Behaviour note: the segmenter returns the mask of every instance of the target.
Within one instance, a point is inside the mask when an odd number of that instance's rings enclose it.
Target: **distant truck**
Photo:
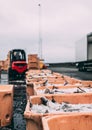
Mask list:
[[[92,33],[91,33],[89,34],[88,34],[83,38],[80,40],[76,42],[76,65],[79,71],[87,71],[88,69],[92,69]]]

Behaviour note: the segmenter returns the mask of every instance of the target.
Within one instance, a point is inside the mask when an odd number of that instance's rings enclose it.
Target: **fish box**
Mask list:
[[[42,122],[42,118],[46,116],[59,115],[66,115],[66,114],[66,112],[62,112],[63,111],[59,112],[57,111],[55,112],[48,112],[42,113],[42,112],[44,108],[43,108],[41,112],[40,110],[40,114],[38,111],[38,113],[33,111],[32,109],[32,105],[37,104],[39,105],[42,104],[41,98],[42,98],[41,94],[40,96],[31,96],[28,101],[24,114],[24,116],[26,120],[26,130],[43,130]],[[56,102],[62,104],[60,103],[67,102],[73,104],[91,104],[92,102],[92,93],[87,94],[83,93],[84,94],[72,94],[58,95],[60,94],[56,95],[55,94],[53,95],[45,95],[46,98],[51,101],[54,100]],[[68,115],[69,114],[71,115],[72,112],[67,112]],[[74,112],[74,113],[78,113],[77,114],[80,112]],[[82,129],[77,129],[80,130],[84,130]],[[88,112],[91,114],[92,112]],[[73,129],[68,129],[71,130]],[[92,121],[92,118],[91,119]]]
[[[0,127],[6,126],[11,124],[11,122],[13,114],[13,85],[0,85]]]
[[[92,113],[73,113],[69,114],[61,115],[51,116],[43,117],[42,120],[43,130],[92,130]]]

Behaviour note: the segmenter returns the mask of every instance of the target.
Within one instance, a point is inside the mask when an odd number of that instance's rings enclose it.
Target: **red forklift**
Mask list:
[[[14,49],[10,51],[9,50],[8,58],[9,62],[8,73],[8,81],[23,80],[25,80],[25,73],[27,70],[26,55],[25,51],[22,49]]]

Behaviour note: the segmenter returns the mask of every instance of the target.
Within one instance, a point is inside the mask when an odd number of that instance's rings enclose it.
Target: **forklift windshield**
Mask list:
[[[21,61],[19,60],[24,61],[26,60],[25,53],[24,51],[14,51],[13,50],[12,61]]]

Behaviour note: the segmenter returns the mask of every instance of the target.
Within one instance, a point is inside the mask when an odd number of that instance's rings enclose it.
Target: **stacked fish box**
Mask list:
[[[9,67],[8,60],[7,58],[6,60],[2,61],[0,61],[0,69],[6,71],[8,70],[8,65]]]
[[[0,62],[0,70],[4,70],[4,61],[2,59]]]
[[[34,70],[34,73],[33,70],[29,70],[31,71],[27,72],[26,81],[27,79],[27,95],[29,96],[40,93],[36,91],[42,90],[46,92],[50,90],[49,89],[54,89],[50,91],[53,91],[54,93],[54,90],[60,92],[59,91],[60,88],[64,88],[66,89],[68,88],[79,87],[83,85],[79,82],[81,81],[73,78],[71,78],[67,76],[61,75],[63,74],[53,72],[53,73],[49,70]],[[55,90],[56,89],[58,90]]]
[[[58,84],[64,84],[65,80],[63,76],[61,74],[57,73],[53,73],[49,70],[40,70],[34,71],[35,72],[37,73],[33,73],[33,71],[34,70],[31,71],[30,69],[29,74],[27,71],[26,81],[27,79],[27,84],[29,84],[33,82],[36,82],[34,83],[39,85],[48,84],[55,84],[53,83]]]
[[[92,116],[92,81],[84,81],[69,77],[70,76],[63,75],[59,73],[52,72],[51,70],[29,70],[26,74],[26,78],[27,88],[26,90],[28,98],[27,96],[27,98],[28,100],[24,114],[24,116],[26,120],[26,130],[52,130],[52,129],[56,130],[60,129],[67,130],[67,129],[71,130],[75,129],[76,130],[84,130],[88,129],[91,130],[92,128],[91,124]],[[71,119],[71,124],[69,119]],[[79,123],[80,123],[79,125],[75,125]],[[80,119],[81,120],[81,124],[80,121]],[[86,126],[85,124],[86,122]]]
[[[46,83],[47,77],[47,75],[51,75],[51,71],[49,70],[28,70],[30,71],[26,72],[26,82],[27,86],[26,90],[27,94],[28,97],[34,95],[34,86],[37,87],[42,85]]]
[[[7,58],[4,62],[4,70],[7,71],[9,67],[9,63]]]
[[[28,57],[28,69],[39,69],[39,59],[37,54],[29,54]]]
[[[4,61],[3,68],[4,71],[8,71],[8,69],[10,65],[10,54],[8,53],[7,57]]]

